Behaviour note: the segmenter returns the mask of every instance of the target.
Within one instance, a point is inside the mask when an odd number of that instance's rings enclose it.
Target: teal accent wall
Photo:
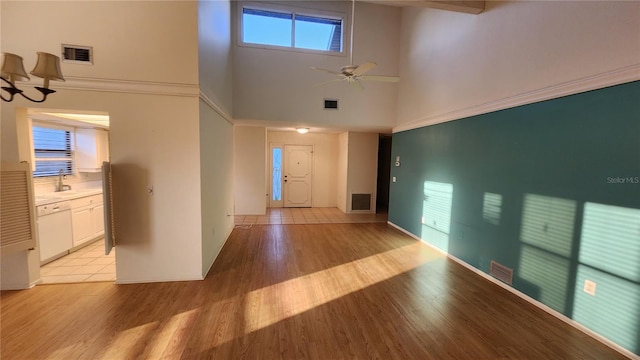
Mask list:
[[[492,260],[514,269],[513,287],[590,328],[636,354],[640,354],[640,81],[629,83],[393,134],[391,176],[397,179],[390,187],[389,221],[486,273]],[[596,283],[595,297],[583,291],[585,279]],[[400,156],[400,166],[395,166],[396,156]]]

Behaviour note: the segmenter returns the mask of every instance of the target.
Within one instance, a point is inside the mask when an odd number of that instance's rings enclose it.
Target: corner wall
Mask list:
[[[242,215],[262,215],[266,214],[267,203],[266,188],[267,181],[266,176],[267,149],[266,141],[267,135],[265,127],[257,127],[235,126],[233,138],[234,140],[233,151],[234,175],[234,192],[235,214]]]
[[[233,151],[233,125],[216,112],[201,99],[200,104],[200,165],[201,187],[202,251],[202,276],[205,277],[233,229],[233,195],[234,191],[233,176],[233,157],[229,156]]]
[[[637,231],[640,224],[640,81],[393,134],[392,157],[401,156],[401,166],[390,169],[398,181],[391,184],[389,221],[484,272],[489,273],[490,263],[494,260],[514,270],[513,287],[534,299],[571,318],[636,354],[640,353],[640,236]],[[588,295],[583,289],[586,279],[597,283],[595,295]]]
[[[346,199],[346,213],[376,213],[377,179],[377,170],[379,135],[375,133],[366,133],[348,132],[348,163],[347,176]],[[370,210],[352,210],[352,194],[371,194]]]

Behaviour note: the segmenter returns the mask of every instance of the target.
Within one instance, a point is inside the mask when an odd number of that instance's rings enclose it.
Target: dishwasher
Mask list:
[[[38,234],[40,254],[40,263],[44,264],[67,254],[72,245],[72,222],[70,201],[63,201],[45,205],[37,206],[37,212]]]

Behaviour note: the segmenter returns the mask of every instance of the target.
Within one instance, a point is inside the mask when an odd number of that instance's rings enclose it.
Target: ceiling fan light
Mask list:
[[[309,132],[309,128],[297,128],[296,131],[300,134],[305,134]]]

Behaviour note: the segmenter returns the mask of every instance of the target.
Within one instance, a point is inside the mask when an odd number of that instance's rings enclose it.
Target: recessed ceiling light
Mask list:
[[[296,131],[301,134],[305,134],[309,132],[309,128],[297,128]]]

